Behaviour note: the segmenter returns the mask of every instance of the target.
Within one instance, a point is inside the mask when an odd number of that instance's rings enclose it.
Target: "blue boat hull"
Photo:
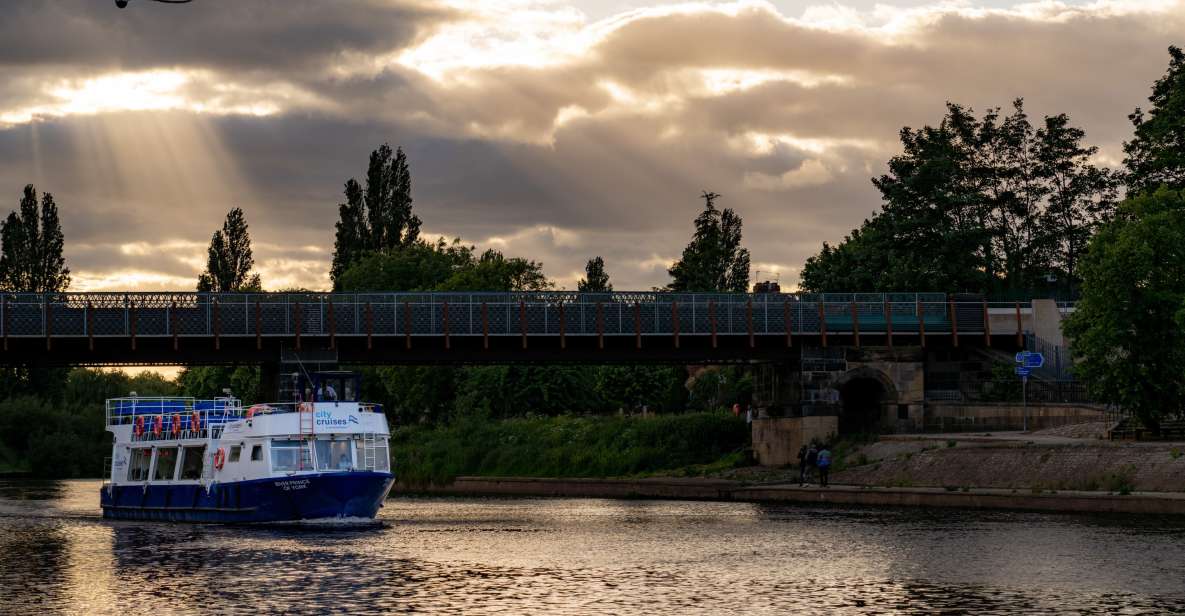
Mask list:
[[[101,501],[104,517],[109,519],[239,523],[276,522],[331,518],[374,518],[394,483],[393,474],[377,472],[348,472],[312,474],[216,484],[212,484],[209,490],[200,485],[118,485],[101,488]]]

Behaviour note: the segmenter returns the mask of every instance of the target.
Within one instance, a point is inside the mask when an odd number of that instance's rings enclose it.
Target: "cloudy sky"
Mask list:
[[[793,285],[802,262],[826,240],[836,241],[879,205],[870,181],[897,150],[897,130],[939,120],[947,99],[982,109],[1024,96],[1031,115],[1067,112],[1101,150],[1101,161],[1116,165],[1131,127],[1126,118],[1168,64],[1167,45],[1185,43],[1185,0],[1105,0],[1085,2],[798,0],[682,3],[626,0],[425,2],[413,0],[195,2],[171,6],[136,0],[124,11],[100,0],[7,3],[0,24],[0,210],[14,209],[26,182],[55,194],[62,212],[74,290],[193,288],[210,235],[231,206],[246,210],[265,287],[327,288],[334,222],[344,180],[364,173],[368,152],[383,142],[404,146],[410,160],[416,209],[429,236],[443,235],[539,260],[559,287],[573,288],[587,258],[602,254],[617,289],[647,288],[667,282],[666,268],[686,243],[704,188],[723,194],[722,204],[742,214],[755,269]]]

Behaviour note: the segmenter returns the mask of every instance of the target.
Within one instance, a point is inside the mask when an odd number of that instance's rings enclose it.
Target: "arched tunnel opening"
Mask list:
[[[858,377],[850,380],[842,385],[839,390],[842,409],[840,414],[838,428],[841,435],[875,433],[880,420],[881,410],[888,394],[885,387],[879,380],[869,377]]]

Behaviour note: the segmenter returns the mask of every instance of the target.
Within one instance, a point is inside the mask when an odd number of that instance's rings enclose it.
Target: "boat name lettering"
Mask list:
[[[288,480],[276,481],[275,485],[284,491],[289,491],[302,490],[308,487],[310,481],[306,479],[301,479],[299,480]]]
[[[350,424],[359,424],[360,422],[357,416],[350,414],[346,418],[338,417],[334,417],[331,411],[325,410],[315,412],[315,423],[317,426],[332,427],[344,427]]]

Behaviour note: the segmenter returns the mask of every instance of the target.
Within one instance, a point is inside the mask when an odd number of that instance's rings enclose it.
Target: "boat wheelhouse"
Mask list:
[[[346,399],[252,405],[246,408],[234,397],[201,400],[181,397],[145,398],[136,396],[107,400],[107,429],[114,434],[113,455],[101,492],[101,504],[106,518],[206,522],[260,522],[339,518],[374,518],[394,483],[388,449],[389,429],[380,406]],[[356,380],[350,393],[358,392]]]

